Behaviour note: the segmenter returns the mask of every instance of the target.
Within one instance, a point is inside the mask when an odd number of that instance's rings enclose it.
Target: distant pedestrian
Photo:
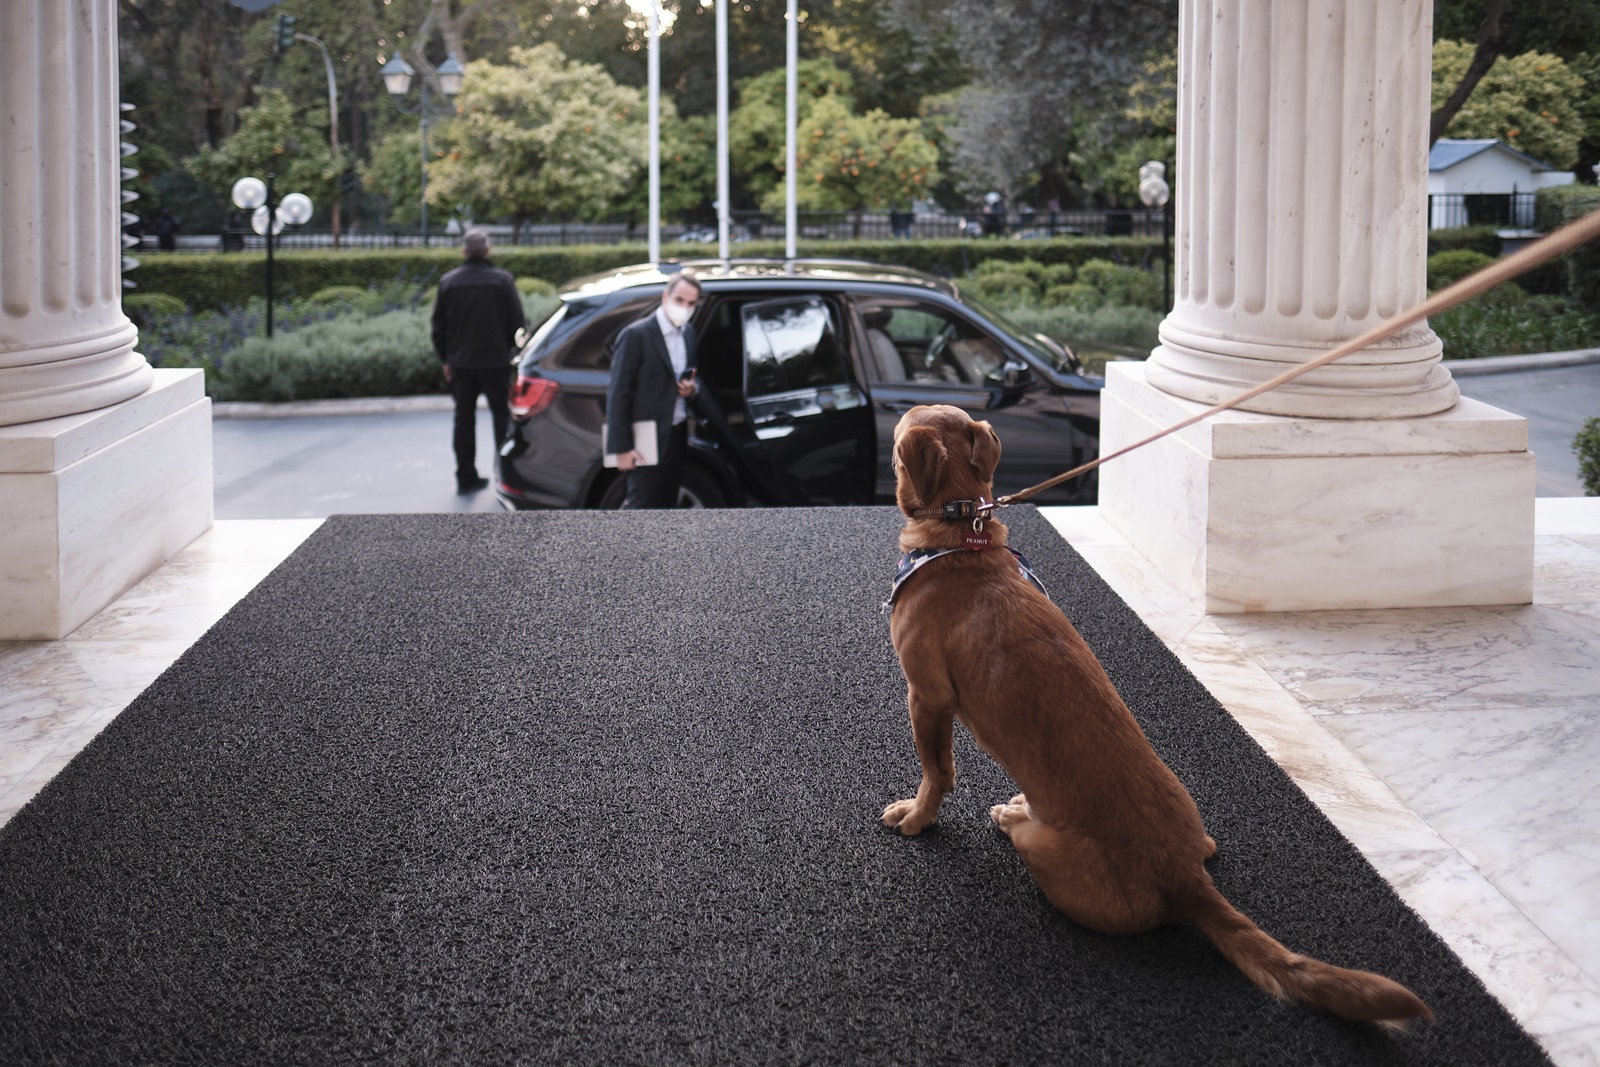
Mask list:
[[[453,436],[458,493],[472,493],[489,485],[476,469],[476,404],[479,394],[485,397],[491,413],[496,447],[505,439],[509,426],[508,400],[516,333],[526,325],[522,304],[512,275],[489,263],[490,240],[482,229],[469,229],[462,238],[464,264],[446,274],[439,284],[432,319],[432,339],[455,401]]]
[[[160,211],[156,225],[159,249],[166,251],[176,250],[176,234],[181,225],[181,220],[174,215],[168,208],[163,207]]]

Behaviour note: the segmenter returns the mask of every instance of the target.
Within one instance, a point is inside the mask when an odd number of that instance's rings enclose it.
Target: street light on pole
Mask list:
[[[330,54],[324,43],[317,37],[296,31],[295,26],[298,20],[291,16],[279,15],[277,31],[277,50],[280,54],[298,40],[316,46],[323,57],[328,90],[330,147],[334,163],[340,162],[340,151],[338,117],[338,101],[335,76]],[[333,247],[338,248],[340,244],[340,199],[335,195],[331,208],[331,223]]]
[[[1163,311],[1171,311],[1170,279],[1171,270],[1166,207],[1170,198],[1170,187],[1165,178],[1165,164],[1158,161],[1150,161],[1141,166],[1139,173],[1139,196],[1146,207],[1161,211],[1161,223],[1163,242]]]
[[[267,254],[266,265],[266,305],[265,331],[268,338],[273,335],[274,273],[274,252],[275,238],[285,225],[300,225],[308,221],[313,213],[313,202],[303,194],[291,193],[278,200],[275,195],[273,173],[268,173],[265,181],[252,176],[239,178],[232,187],[231,198],[236,206],[252,212],[252,226],[256,233],[265,237]]]
[[[431,81],[425,72],[420,84],[420,102],[417,108],[407,107],[401,102],[408,92],[415,70],[397,51],[383,67],[380,72],[392,101],[403,114],[420,116],[421,148],[421,186],[420,219],[423,245],[428,245],[427,182],[427,139],[431,117],[453,114],[455,109],[449,99],[459,93],[465,80],[465,70],[453,54],[433,72],[440,90],[446,99],[444,105],[437,105],[431,98]]]

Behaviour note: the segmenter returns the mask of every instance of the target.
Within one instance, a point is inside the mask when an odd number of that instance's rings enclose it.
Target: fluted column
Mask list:
[[[1176,299],[1147,367],[1149,384],[1173,395],[1204,402],[1222,401],[1317,355],[1411,306],[1425,297],[1427,141],[1431,59],[1431,0],[1182,0],[1176,184]],[[1281,415],[1360,419],[1413,417],[1448,410],[1459,397],[1454,381],[1439,363],[1441,342],[1425,324],[1244,404],[1250,410]]]
[[[0,427],[99,409],[141,395],[152,383],[152,369],[134,349],[138,332],[121,310],[119,95],[115,0],[3,0],[0,4]]]

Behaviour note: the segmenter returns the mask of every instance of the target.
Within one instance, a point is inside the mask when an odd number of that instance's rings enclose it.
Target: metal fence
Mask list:
[[[800,212],[797,217],[800,240],[863,240],[979,238],[1030,239],[1080,235],[1160,237],[1161,212],[1103,209],[1055,212],[969,213]],[[637,222],[585,223],[543,223],[519,226],[483,224],[495,244],[519,246],[644,243],[646,228]],[[460,239],[459,230],[435,229],[424,235],[418,228],[350,229],[338,236],[339,248],[358,249],[455,247]],[[265,239],[251,231],[229,230],[220,233],[180,234],[172,251],[186,253],[265,249]],[[741,244],[754,240],[783,241],[787,237],[782,218],[763,213],[738,212],[731,219],[730,241]],[[715,223],[705,226],[666,225],[662,229],[663,246],[675,252],[702,254],[719,243]],[[279,250],[329,248],[335,244],[332,231],[297,228],[277,234],[275,245]],[[138,254],[162,251],[147,233]]]
[[[1529,229],[1534,223],[1536,193],[1530,192],[1516,192],[1507,194],[1429,194],[1429,229],[1439,229],[1486,225],[1508,228]]]

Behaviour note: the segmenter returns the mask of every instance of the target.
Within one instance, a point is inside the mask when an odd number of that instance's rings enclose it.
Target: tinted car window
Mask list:
[[[563,320],[553,331],[543,346],[529,350],[538,356],[543,366],[565,369],[609,369],[610,345],[622,329],[648,312],[659,300],[659,296],[652,294],[608,307],[602,302],[571,302]]]
[[[988,375],[1000,369],[1006,360],[1004,350],[998,341],[961,316],[937,304],[897,300],[880,300],[861,304],[861,314],[868,333],[869,349],[875,380],[958,385],[982,385]]]
[[[759,397],[849,383],[845,357],[830,309],[819,296],[798,300],[768,301],[743,308],[745,350],[747,358],[746,385],[748,397]]]

